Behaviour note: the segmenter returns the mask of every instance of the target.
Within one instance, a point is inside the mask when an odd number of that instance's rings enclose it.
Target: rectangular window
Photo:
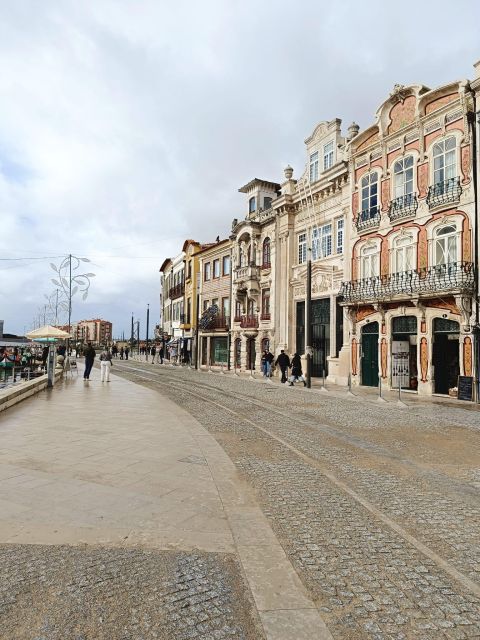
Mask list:
[[[191,279],[192,277],[192,260],[189,260],[188,265],[188,278]]]
[[[332,224],[327,224],[320,227],[314,227],[312,230],[312,259],[315,260],[327,257],[332,254]]]
[[[334,162],[334,142],[332,141],[323,146],[323,169],[324,171],[332,167]]]
[[[343,218],[336,221],[336,253],[339,254],[343,253],[344,241],[344,222]]]
[[[332,224],[328,224],[321,228],[322,232],[321,241],[321,257],[324,258],[332,254]]]
[[[223,257],[223,276],[230,275],[230,255],[229,257],[228,255]]]
[[[269,316],[270,314],[270,289],[266,289],[262,291],[262,316]]]
[[[212,301],[212,305],[214,305],[218,307],[218,298],[214,298]]]
[[[204,268],[204,281],[207,281],[211,279],[211,263],[207,262],[209,263],[205,263]]]
[[[306,262],[307,256],[307,252],[306,233],[303,233],[298,235],[298,263],[300,264]]]
[[[219,278],[220,276],[220,261],[219,259],[215,259],[213,262],[213,277],[215,278]]]
[[[206,311],[207,310],[209,305],[209,301],[208,300],[204,300],[203,303],[203,311]]]
[[[315,152],[310,155],[310,162],[309,166],[310,170],[309,174],[310,176],[310,182],[314,182],[318,180],[319,174],[318,152]]]
[[[229,318],[230,314],[230,299],[229,297],[226,297],[222,298],[222,314],[224,318]]]
[[[241,302],[237,300],[235,303],[235,315],[237,318],[241,316],[242,314],[242,307]]]

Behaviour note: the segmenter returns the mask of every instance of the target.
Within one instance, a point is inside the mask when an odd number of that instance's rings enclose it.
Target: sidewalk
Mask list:
[[[0,418],[0,543],[39,545],[93,545],[99,547],[194,551],[234,554],[239,559],[268,640],[332,638],[247,486],[238,476],[234,465],[213,437],[189,414],[157,392],[112,375],[110,383],[100,383],[98,370],[94,369],[90,382],[83,382],[81,365],[78,377],[68,378],[51,391],[45,392],[5,412]]]

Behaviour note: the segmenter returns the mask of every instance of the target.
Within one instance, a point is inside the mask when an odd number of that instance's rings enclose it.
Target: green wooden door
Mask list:
[[[362,332],[362,385],[367,386],[378,386],[378,340],[379,336],[378,331],[378,323],[374,322],[364,326]]]

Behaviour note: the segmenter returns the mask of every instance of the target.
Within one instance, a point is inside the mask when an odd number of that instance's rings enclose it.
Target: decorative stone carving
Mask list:
[[[471,152],[470,145],[468,145],[461,148],[461,168],[463,176],[462,184],[469,184],[470,180]]]
[[[400,87],[399,91],[394,94],[400,101],[390,110],[390,124],[388,128],[388,134],[391,134],[411,124],[415,119],[416,100],[414,96],[405,96],[402,85],[399,85]]]
[[[390,180],[388,179],[382,181],[381,190],[382,211],[387,211],[389,207],[390,199]]]
[[[418,172],[417,176],[418,180],[419,198],[426,198],[428,191],[428,165],[429,164],[425,163],[418,166]]]
[[[294,172],[293,168],[289,165],[288,164],[286,168],[285,166],[284,172],[285,178],[288,180],[292,179],[293,173]]]
[[[357,375],[358,359],[358,350],[357,346],[358,342],[356,338],[354,337],[351,342],[351,346],[352,354],[351,352],[352,364],[352,375],[355,376]]]
[[[472,376],[473,367],[472,364],[472,340],[468,335],[464,340],[463,348],[463,352],[464,376]]]
[[[380,349],[381,361],[381,376],[384,380],[387,376],[387,342],[386,338],[382,338],[381,341]]]
[[[427,381],[428,364],[428,343],[426,337],[422,337],[420,341],[420,359],[421,379],[422,383]]]

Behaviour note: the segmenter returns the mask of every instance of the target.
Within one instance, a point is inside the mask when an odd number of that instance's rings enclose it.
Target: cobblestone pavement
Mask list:
[[[239,379],[231,375],[208,375],[183,368],[161,367],[133,362],[122,367],[128,377],[177,399],[182,388],[181,403],[215,436],[257,492],[258,499],[301,578],[307,586],[335,639],[373,638],[378,639],[442,638],[457,639],[480,637],[480,545],[479,452],[480,412],[433,404],[404,408],[367,401]]]
[[[237,576],[241,574],[239,565],[232,554],[197,554],[161,551],[144,551],[133,549],[101,549],[30,545],[0,545],[0,571],[2,578],[0,585],[0,638],[4,640],[165,640],[219,639],[258,640],[260,631],[254,621],[253,605],[246,609],[249,597]]]

